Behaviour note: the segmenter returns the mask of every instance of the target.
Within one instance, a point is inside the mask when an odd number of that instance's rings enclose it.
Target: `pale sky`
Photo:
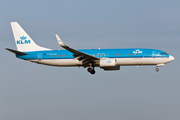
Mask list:
[[[22,0],[0,0],[0,39],[1,37],[0,51],[1,55],[0,60],[0,119],[3,120],[161,120],[180,120],[180,93],[180,78],[179,71],[180,65],[179,61],[180,57],[179,53],[180,49],[180,0],[153,0],[149,1],[143,0],[92,0],[90,1],[76,0],[77,1],[69,0],[64,1],[60,0],[32,0],[28,1]],[[10,22],[18,22],[36,43],[41,46],[53,49],[62,49],[56,41],[55,34],[58,34],[65,43],[73,48],[78,49],[115,48],[152,48],[162,50],[174,56],[175,60],[160,68],[159,73],[155,72],[155,66],[131,66],[127,67],[123,66],[120,71],[105,71],[99,68],[95,68],[97,74],[93,75],[89,74],[86,69],[75,67],[55,67],[35,64],[24,61],[17,58],[11,53],[3,48],[17,49],[16,48],[10,24]]]

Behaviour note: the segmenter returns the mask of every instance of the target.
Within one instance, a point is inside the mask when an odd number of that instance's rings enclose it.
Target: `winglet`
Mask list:
[[[58,42],[61,47],[66,46],[57,34],[55,34],[56,37]]]

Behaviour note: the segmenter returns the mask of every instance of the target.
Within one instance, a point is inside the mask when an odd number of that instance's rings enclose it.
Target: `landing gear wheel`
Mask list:
[[[95,74],[95,72],[94,68],[89,67],[87,70],[89,73],[94,74]]]
[[[95,70],[93,69],[92,68],[91,74],[95,74]]]
[[[157,73],[159,70],[159,68],[158,68],[155,69]]]
[[[91,73],[93,69],[90,67],[86,70]]]

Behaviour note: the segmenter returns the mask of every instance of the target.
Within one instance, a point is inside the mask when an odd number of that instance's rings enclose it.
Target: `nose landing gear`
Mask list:
[[[157,73],[159,70],[159,68],[158,67],[166,65],[163,63],[161,64],[157,64],[156,67],[156,69],[155,69]]]
[[[158,66],[155,70],[156,70],[157,73],[159,70]]]

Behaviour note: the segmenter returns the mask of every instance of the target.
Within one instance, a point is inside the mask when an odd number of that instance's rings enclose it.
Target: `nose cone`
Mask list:
[[[172,61],[175,59],[173,56],[169,55],[169,60]]]

